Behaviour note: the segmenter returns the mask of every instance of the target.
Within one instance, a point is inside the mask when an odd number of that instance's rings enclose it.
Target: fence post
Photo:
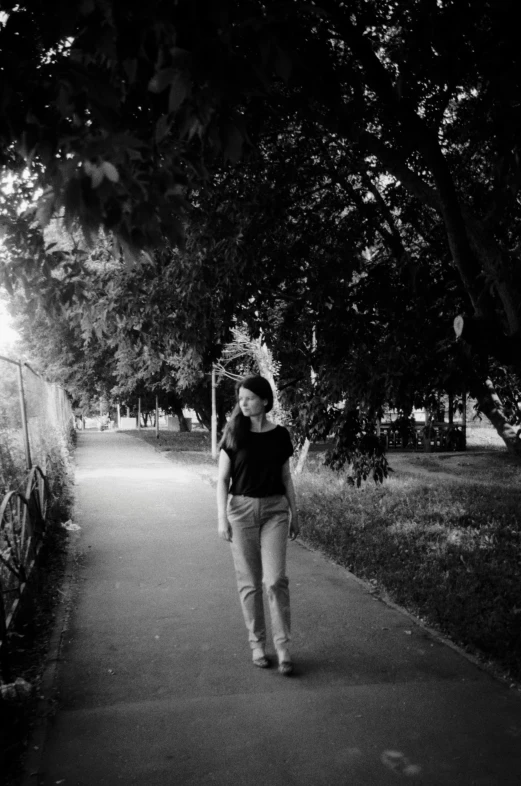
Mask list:
[[[27,470],[30,471],[32,467],[27,418],[26,404],[25,400],[23,378],[23,366],[22,362],[18,362],[19,397],[20,401],[20,408],[24,438],[24,442]]]
[[[6,616],[5,607],[3,602],[2,589],[0,584],[0,678],[4,681],[8,683],[11,679],[7,637]]]
[[[211,435],[212,457],[217,458],[217,419],[216,396],[216,375],[215,364],[212,364],[212,371],[211,383],[212,391],[212,404],[211,427]]]

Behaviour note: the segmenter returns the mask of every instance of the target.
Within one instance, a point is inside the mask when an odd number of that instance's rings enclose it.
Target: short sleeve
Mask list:
[[[287,429],[283,427],[283,453],[285,457],[284,462],[294,454],[294,450],[290,435]]]
[[[233,457],[233,452],[230,448],[225,445],[222,445],[221,448],[228,456],[230,459],[231,461]]]

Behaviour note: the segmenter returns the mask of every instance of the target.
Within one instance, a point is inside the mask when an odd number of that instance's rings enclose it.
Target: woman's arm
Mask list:
[[[221,449],[219,459],[217,490],[218,528],[218,536],[231,543],[232,538],[232,530],[227,518],[227,503],[229,486],[231,474],[231,462],[229,457],[225,451]]]
[[[289,536],[293,541],[298,536],[300,529],[298,521],[298,515],[295,492],[290,467],[289,458],[284,464],[282,468],[282,479],[285,489],[285,495],[288,501],[291,515],[290,519]]]

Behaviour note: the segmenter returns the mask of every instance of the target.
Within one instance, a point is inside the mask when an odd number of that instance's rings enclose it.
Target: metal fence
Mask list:
[[[7,649],[7,636],[29,583],[46,530],[48,501],[56,492],[69,465],[68,457],[73,418],[72,408],[64,390],[56,385],[48,382],[32,370],[27,363],[15,361],[0,355],[0,677],[6,678],[8,672]]]

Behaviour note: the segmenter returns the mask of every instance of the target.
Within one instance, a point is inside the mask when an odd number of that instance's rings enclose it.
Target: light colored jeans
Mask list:
[[[290,641],[290,614],[289,583],[286,574],[286,550],[289,522],[289,506],[286,498],[281,495],[260,498],[232,495],[228,501],[227,516],[232,529],[232,550],[240,599],[251,648],[264,647],[266,635],[262,589],[263,582],[266,589],[269,605],[273,638],[276,649],[284,649]]]

